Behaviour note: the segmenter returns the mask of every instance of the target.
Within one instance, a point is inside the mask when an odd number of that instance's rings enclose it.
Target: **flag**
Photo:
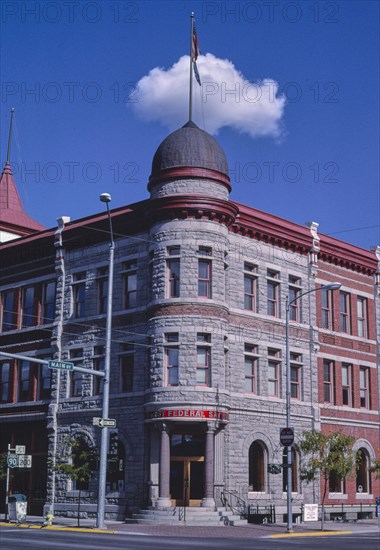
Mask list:
[[[198,41],[197,32],[196,33],[195,22],[193,26],[192,47],[192,59],[194,71],[194,75],[199,85],[201,85],[201,82],[196,62],[199,54],[200,52]]]

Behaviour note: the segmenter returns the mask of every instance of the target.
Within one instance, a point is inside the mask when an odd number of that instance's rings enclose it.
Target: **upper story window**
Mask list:
[[[124,262],[122,271],[123,275],[124,299],[124,308],[127,309],[136,307],[137,303],[137,260],[131,260],[127,262]]]
[[[0,365],[0,402],[5,403],[10,400],[10,392],[11,370],[11,366],[9,362],[2,362]]]
[[[303,361],[302,354],[290,352],[290,362],[291,394],[292,399],[302,400],[302,373]]]
[[[41,400],[50,399],[51,395],[51,378],[52,370],[45,364],[40,364],[38,367],[38,399]]]
[[[250,344],[245,344],[244,349],[245,371],[245,391],[251,393],[258,394],[258,361],[259,357],[258,352],[258,346]]]
[[[198,261],[198,296],[205,298],[212,298],[212,260],[210,259],[212,255],[212,251],[211,247],[203,246],[199,246],[198,251],[199,258]]]
[[[165,361],[165,377],[167,386],[177,386],[179,382],[179,337],[178,333],[166,333],[164,336],[165,345],[164,349]]]
[[[41,322],[42,324],[53,323],[55,316],[55,311],[56,289],[56,285],[55,281],[50,281],[43,284],[42,293]]]
[[[332,290],[322,289],[321,292],[322,319],[322,328],[333,330],[333,324],[332,301]]]
[[[73,370],[70,374],[70,397],[75,397],[82,396],[83,392],[83,372]],[[83,360],[83,349],[70,349],[70,362],[74,362],[74,366],[82,366]]]
[[[18,361],[18,401],[28,401],[32,399],[31,390],[31,365],[29,361],[25,360]]]
[[[119,355],[120,373],[120,392],[130,392],[134,391],[134,380],[135,358],[135,345],[128,343],[124,343],[126,344],[121,344],[121,351]]]
[[[267,314],[276,317],[280,316],[279,300],[280,292],[280,273],[276,271],[268,269],[267,272]]]
[[[86,289],[86,272],[81,272],[73,275],[73,284],[72,282],[73,290],[73,315],[75,318],[84,317],[86,314],[85,291]]]
[[[359,296],[357,298],[357,312],[358,334],[359,337],[368,338],[368,299],[363,297]]]
[[[108,286],[108,267],[102,267],[97,270],[97,282],[98,304],[98,314],[102,314],[106,313],[107,308]]]
[[[18,327],[19,300],[19,293],[18,289],[9,289],[11,290],[6,290],[1,293],[1,329],[3,332],[12,330],[16,330]]]
[[[353,403],[353,390],[352,375],[353,373],[352,368],[353,368],[351,364],[343,363],[342,366],[342,405],[352,407]]]
[[[244,261],[244,309],[247,310],[256,312],[257,308],[257,266]]]
[[[170,298],[180,297],[180,246],[172,246],[167,248],[167,255],[170,257],[166,260],[167,272],[167,296]]]
[[[298,277],[289,274],[289,288],[288,290],[289,294],[288,298],[289,302],[289,317],[291,321],[300,322],[301,318],[300,313],[300,306],[299,299],[301,292],[301,279]]]
[[[360,407],[370,409],[370,368],[361,366],[359,375],[360,385]]]
[[[27,286],[22,289],[22,297],[21,301],[22,313],[22,328],[27,327],[36,326],[38,323],[38,308],[39,302],[37,294],[37,286]]]
[[[325,403],[335,404],[335,363],[331,360],[325,359],[323,362],[323,384],[324,392],[323,399]]]
[[[340,331],[351,335],[351,319],[350,298],[350,294],[346,292],[340,291]]]
[[[196,381],[197,385],[208,386],[212,385],[211,384],[211,334],[207,333],[197,333],[197,354],[196,377]]]
[[[276,349],[269,348],[268,351],[268,395],[278,397],[280,396],[280,378],[281,374],[280,370],[281,366],[281,351]]]

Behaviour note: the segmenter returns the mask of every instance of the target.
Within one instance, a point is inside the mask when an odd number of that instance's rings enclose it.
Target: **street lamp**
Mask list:
[[[322,286],[318,288],[314,288],[297,296],[293,300],[289,301],[289,296],[286,297],[286,427],[291,428],[291,378],[290,359],[289,336],[290,306],[302,297],[313,292],[320,290],[336,290],[340,288],[341,284],[337,282],[333,282]],[[292,520],[292,446],[288,444],[287,451],[287,521],[287,531],[291,533],[293,529]]]
[[[109,257],[109,270],[107,298],[105,360],[103,384],[103,395],[102,418],[107,420],[109,413],[109,395],[110,373],[111,343],[112,315],[113,279],[114,263],[114,245],[112,223],[109,207],[109,203],[111,200],[111,195],[107,193],[100,194],[100,201],[106,203],[109,225],[110,234]],[[100,451],[99,474],[98,502],[97,509],[97,528],[104,529],[106,481],[107,466],[108,427],[101,427],[101,442]]]

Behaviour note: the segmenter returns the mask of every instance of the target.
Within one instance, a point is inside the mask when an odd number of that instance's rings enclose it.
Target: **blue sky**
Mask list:
[[[147,183],[155,150],[168,133],[188,121],[186,79],[182,70],[189,47],[190,12],[194,11],[201,52],[198,65],[203,88],[194,83],[194,112],[197,125],[214,134],[226,152],[231,170],[232,199],[301,224],[312,220],[320,223],[319,231],[367,248],[380,244],[379,141],[379,3],[374,1],[189,2],[185,1],[137,2],[111,1],[4,1],[1,5],[1,163],[5,163],[10,108],[16,109],[11,158],[16,182],[27,212],[47,227],[55,227],[57,216],[68,215],[75,219],[103,210],[98,194],[109,191],[114,207],[148,198]]]

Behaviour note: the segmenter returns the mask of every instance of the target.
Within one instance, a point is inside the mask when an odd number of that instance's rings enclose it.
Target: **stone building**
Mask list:
[[[111,357],[110,418],[116,419],[118,428],[110,430],[110,456],[107,475],[107,515],[123,519],[127,512],[151,506],[164,509],[181,506],[213,508],[225,504],[240,510],[244,505],[275,506],[278,520],[286,515],[286,455],[278,437],[285,424],[285,297],[295,301],[290,309],[291,417],[297,439],[293,447],[293,511],[299,515],[303,504],[318,501],[319,485],[301,483],[298,438],[305,429],[337,429],[355,436],[362,458],[355,480],[330,480],[328,504],[373,504],[380,485],[368,468],[380,449],[378,343],[380,332],[380,251],[368,251],[318,233],[318,223],[302,226],[231,200],[227,158],[216,140],[190,122],[164,139],[154,155],[148,187],[149,199],[110,211],[116,244]],[[101,416],[102,384],[97,377],[79,371],[63,372],[32,362],[33,358],[70,361],[81,367],[98,370],[104,368],[105,320],[108,274],[109,238],[106,212],[73,221],[60,217],[57,228],[14,232],[13,238],[2,245],[0,350],[28,356],[31,360],[1,356],[1,392],[2,452],[8,445],[24,444],[33,458],[32,470],[13,470],[12,489],[28,493],[31,512],[41,513],[44,504],[54,500],[56,514],[74,514],[79,487],[64,475],[50,472],[47,459],[67,451],[67,437],[82,437],[91,448],[100,444],[100,428],[93,425],[93,418]],[[86,515],[95,515],[97,478],[84,487]],[[0,181],[1,200],[6,188],[17,190],[8,164]],[[323,285],[336,281],[342,285],[339,291],[321,290]],[[9,206],[0,215],[0,230],[9,222]]]

